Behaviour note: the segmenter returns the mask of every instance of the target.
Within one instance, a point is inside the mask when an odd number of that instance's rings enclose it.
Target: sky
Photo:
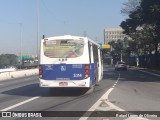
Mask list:
[[[104,29],[112,27],[118,27],[122,21],[127,17],[121,14],[121,10],[124,6],[122,5],[129,0],[0,0],[0,54],[5,54],[9,53],[14,54],[20,54],[20,52],[23,54],[28,54],[37,55],[37,40],[39,43],[43,34],[47,37],[63,35],[66,35],[84,36],[84,33],[90,38],[96,41],[103,43],[104,39]],[[37,39],[37,32],[39,35],[39,39]],[[37,21],[37,15],[40,20]],[[39,27],[37,28],[37,22]]]

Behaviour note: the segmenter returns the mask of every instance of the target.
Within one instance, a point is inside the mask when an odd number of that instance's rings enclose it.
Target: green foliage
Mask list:
[[[3,66],[9,65],[9,61],[6,56],[2,55],[0,57],[0,65],[2,66],[5,65]]]
[[[107,44],[110,44],[112,48],[111,52],[111,56],[114,58],[115,57],[120,57],[122,53],[123,58],[129,57],[130,53],[129,49],[128,48],[128,44],[129,40],[126,38],[123,39],[125,40],[122,40],[112,41]]]
[[[122,8],[121,13],[125,15],[129,15],[130,14],[137,9],[138,5],[139,7],[140,5],[141,0],[128,0],[128,2],[122,4],[126,7]]]
[[[160,0],[141,0],[140,5],[136,7],[138,8],[133,10],[135,11],[130,12],[129,17],[129,18],[122,22],[120,26],[124,29],[124,33],[128,35],[134,40],[136,41],[137,45],[141,44],[141,49],[145,49],[147,47],[143,45],[152,46],[156,47],[154,49],[157,53],[158,49],[158,43],[160,43],[160,33],[159,35],[160,27]]]
[[[159,25],[160,23],[160,0],[142,0],[141,4],[142,14],[143,23],[150,24],[154,24]]]
[[[106,54],[110,52],[110,49],[102,49],[102,54]]]
[[[131,37],[133,41],[132,40],[129,44],[130,49],[128,51],[136,53],[138,56],[142,54],[151,54],[153,50],[155,53],[155,55],[158,55],[158,49],[158,45],[160,42],[160,33],[159,35],[160,27],[160,0],[140,0],[139,6],[138,4],[136,7],[136,8],[127,10],[129,11],[128,14],[129,18],[122,22],[121,22],[120,26],[124,29],[124,33]],[[158,56],[157,57],[157,67],[159,63],[158,62]],[[130,1],[128,4],[131,5],[132,5]]]
[[[0,55],[0,67],[11,65],[16,65],[18,63],[17,56],[13,54],[4,54]]]

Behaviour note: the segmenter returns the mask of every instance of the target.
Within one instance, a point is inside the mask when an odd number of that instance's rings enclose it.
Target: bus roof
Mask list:
[[[47,37],[43,39],[51,40],[64,39],[78,39],[76,40],[81,39],[87,39],[94,44],[95,44],[100,47],[100,45],[94,41],[87,37],[76,36],[68,35],[62,35],[64,36],[60,36],[48,37]]]

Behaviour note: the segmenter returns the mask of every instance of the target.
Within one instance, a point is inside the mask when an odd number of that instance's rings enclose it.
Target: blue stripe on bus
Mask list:
[[[84,68],[85,64],[47,64],[43,65],[45,64],[42,65],[43,71],[43,76],[42,74],[43,78],[41,79],[48,80],[83,80],[84,78]],[[97,64],[94,63],[90,64],[90,86],[94,85],[95,84],[96,70],[96,65]]]
[[[82,64],[45,64],[47,65],[42,65],[43,67],[43,79],[48,80],[82,80],[84,77],[84,65]]]
[[[94,71],[95,67],[95,64],[93,62],[91,65],[90,73],[90,77],[91,83],[90,81],[90,86],[94,85],[95,81],[94,83],[95,79],[94,81],[95,75],[95,71],[94,73],[95,69]]]

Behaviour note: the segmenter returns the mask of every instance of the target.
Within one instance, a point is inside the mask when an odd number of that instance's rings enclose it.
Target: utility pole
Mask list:
[[[39,61],[39,0],[37,0],[37,58]]]
[[[104,31],[104,44],[106,44],[105,37],[106,37],[105,34],[105,28]]]
[[[22,23],[18,23],[20,27],[20,65],[21,63],[20,68],[21,70],[22,60]]]
[[[122,56],[122,49],[121,52],[121,63],[123,61]]]
[[[111,53],[113,50],[112,45],[110,45],[110,51],[111,61],[111,65],[113,65],[113,59],[111,55]]]

